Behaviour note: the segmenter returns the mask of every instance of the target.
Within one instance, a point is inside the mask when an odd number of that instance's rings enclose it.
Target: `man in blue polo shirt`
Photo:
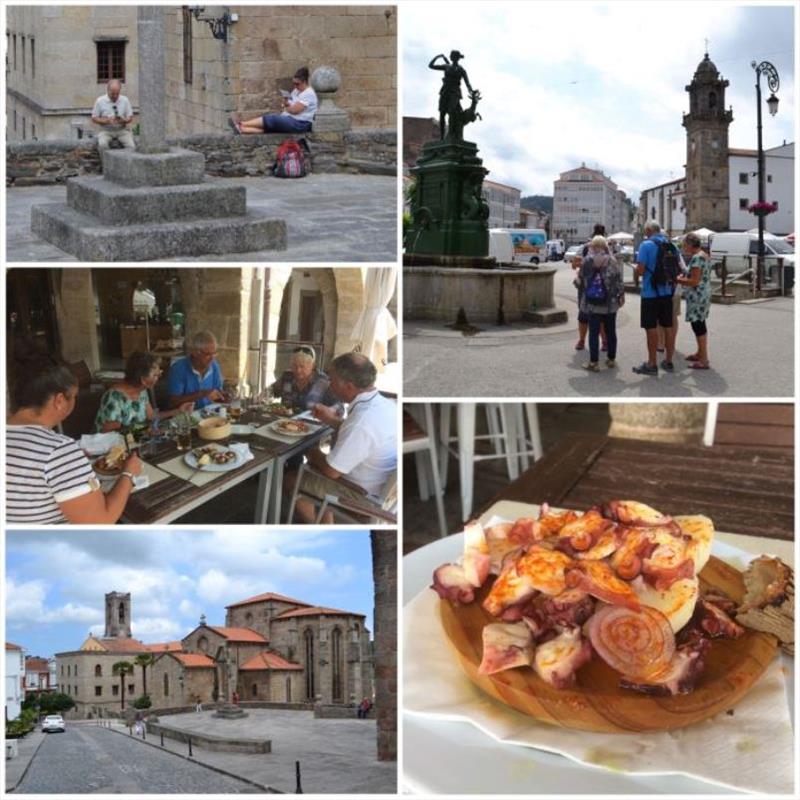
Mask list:
[[[171,365],[169,373],[169,392],[170,404],[174,409],[185,402],[194,402],[196,408],[201,408],[215,402],[223,402],[227,399],[223,391],[223,381],[219,365],[215,359],[217,352],[217,343],[213,333],[206,331],[196,333],[192,341],[192,348],[189,355],[176,361]]]
[[[673,326],[673,303],[672,298],[675,288],[672,284],[658,285],[654,279],[659,242],[668,242],[667,238],[661,231],[659,223],[654,220],[645,222],[644,233],[647,238],[640,246],[638,251],[636,271],[641,278],[641,327],[646,330],[648,360],[638,367],[632,367],[635,373],[645,375],[658,375],[657,353],[658,339],[658,325],[664,329],[665,358],[660,365],[667,371],[673,371],[673,358],[675,342],[675,330]]]

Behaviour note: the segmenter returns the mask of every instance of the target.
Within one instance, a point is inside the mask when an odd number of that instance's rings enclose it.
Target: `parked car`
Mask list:
[[[758,235],[752,232],[720,232],[711,237],[710,258],[716,274],[721,278],[722,271],[721,264],[725,255],[728,274],[733,275],[743,271],[755,263],[758,252]],[[795,250],[785,240],[771,234],[764,234],[765,266],[766,274],[773,277],[776,282],[781,282],[778,273],[778,258],[782,259],[785,272],[784,281],[788,290],[794,283]]]
[[[63,717],[60,715],[48,715],[42,720],[41,729],[44,732],[55,732],[53,731],[65,732],[65,723]]]
[[[564,255],[564,261],[569,263],[571,265],[572,261],[575,256],[581,256],[584,245],[580,244],[581,245],[573,245],[569,247]]]

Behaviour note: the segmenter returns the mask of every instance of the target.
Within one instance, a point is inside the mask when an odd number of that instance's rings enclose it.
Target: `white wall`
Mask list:
[[[25,672],[24,663],[24,652],[20,650],[5,649],[5,684],[6,688],[5,705],[6,718],[10,720],[17,718],[21,712],[21,704],[23,699],[22,680]]]

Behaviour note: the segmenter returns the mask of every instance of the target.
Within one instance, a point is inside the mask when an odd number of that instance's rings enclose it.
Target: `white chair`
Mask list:
[[[442,485],[440,478],[432,410],[430,403],[419,404],[405,403],[403,409],[403,454],[415,453],[417,475],[420,497],[424,502],[430,495],[428,480],[429,475],[432,483],[432,491],[436,504],[441,538],[447,535],[447,526],[444,508]],[[424,416],[424,426],[417,421],[419,416]]]
[[[711,446],[714,444],[716,427],[719,405],[719,401],[713,400],[708,402],[707,406],[706,417],[703,439],[704,446]]]
[[[488,433],[475,437],[476,403],[460,402],[456,406],[458,432],[456,437],[450,437],[452,403],[442,403],[440,409],[440,473],[442,486],[446,486],[449,454],[454,455],[458,459],[462,512],[462,520],[468,520],[473,510],[474,462],[505,457],[509,477],[512,481],[518,479],[520,466],[527,470],[530,457],[536,459],[542,456],[541,436],[539,431],[538,414],[535,403],[499,403],[485,404]],[[475,455],[475,439],[488,440],[493,444],[495,453]],[[527,413],[530,437],[525,432],[524,412]],[[457,448],[451,446],[455,441]]]

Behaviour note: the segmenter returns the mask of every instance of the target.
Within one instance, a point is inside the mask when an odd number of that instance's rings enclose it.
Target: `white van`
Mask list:
[[[562,260],[566,249],[564,239],[554,239],[546,241],[546,245],[548,256],[548,260],[551,260],[551,252],[556,256],[553,260]]]
[[[754,267],[758,253],[758,235],[754,232],[723,232],[714,234],[711,238],[710,255],[716,274],[721,277],[721,265],[723,256],[726,257],[726,264],[728,275],[733,275],[744,271],[749,267],[748,256]],[[766,233],[764,233],[765,273],[770,276],[773,266],[777,268],[777,259],[782,257],[784,266],[794,268],[795,260],[795,249],[782,238]]]
[[[502,228],[504,229],[493,229],[505,231],[511,236],[513,251],[513,261],[531,263],[537,264],[547,262],[547,235],[545,229]]]
[[[489,256],[495,258],[498,263],[511,263],[514,259],[514,249],[510,232],[506,229],[489,229]]]

